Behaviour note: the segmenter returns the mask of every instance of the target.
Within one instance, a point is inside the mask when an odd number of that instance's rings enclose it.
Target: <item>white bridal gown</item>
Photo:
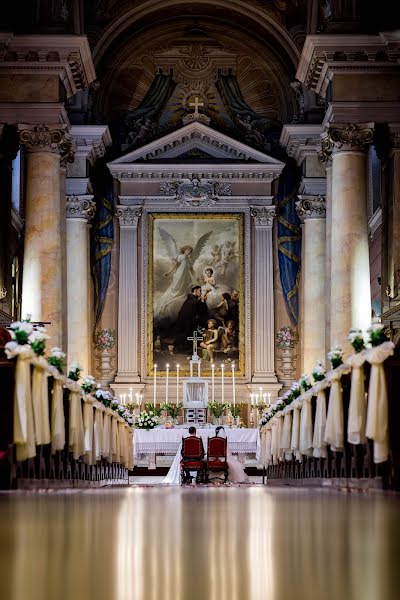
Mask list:
[[[227,453],[227,460],[229,468],[227,483],[249,483],[249,479],[245,472],[243,467],[237,458],[238,457],[231,455],[228,444]],[[180,468],[182,444],[180,444],[172,464],[166,476],[162,482],[163,484],[176,485],[180,485]],[[210,481],[214,477],[218,476],[219,472],[213,472],[210,477]]]

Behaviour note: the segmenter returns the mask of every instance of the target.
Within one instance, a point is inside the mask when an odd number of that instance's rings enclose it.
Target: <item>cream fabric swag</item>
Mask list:
[[[44,357],[33,356],[31,363],[33,365],[32,382],[32,398],[35,429],[35,437],[37,445],[45,445],[51,442],[50,427],[48,393],[48,381],[47,379],[49,375],[48,368],[49,365]]]

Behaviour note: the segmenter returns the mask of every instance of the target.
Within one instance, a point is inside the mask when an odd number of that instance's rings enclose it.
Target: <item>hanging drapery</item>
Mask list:
[[[288,314],[293,325],[296,325],[298,320],[298,295],[300,274],[301,252],[301,237],[300,220],[297,214],[295,204],[297,198],[298,176],[298,171],[295,165],[288,163],[283,170],[279,179],[278,192],[275,198],[275,203],[277,207],[278,239],[278,255],[280,279],[284,298]]]
[[[176,86],[176,82],[173,80],[172,73],[168,74],[158,73],[155,77],[139,106],[136,108],[127,112],[126,116],[126,120],[130,121],[134,121],[140,118],[155,120],[161,113],[172,94]]]

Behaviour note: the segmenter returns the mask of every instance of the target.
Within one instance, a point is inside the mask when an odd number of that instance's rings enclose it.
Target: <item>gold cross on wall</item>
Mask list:
[[[194,116],[198,116],[199,114],[198,108],[204,106],[204,103],[200,101],[198,96],[197,95],[194,99],[194,102],[190,102],[189,105],[190,107],[194,107]]]

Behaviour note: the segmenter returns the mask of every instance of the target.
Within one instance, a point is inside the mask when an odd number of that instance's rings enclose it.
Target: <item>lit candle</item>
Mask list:
[[[262,402],[263,394],[263,389],[261,386],[259,389],[259,396],[260,402]]]
[[[263,396],[263,400],[264,404],[267,404],[267,393],[264,393]]]
[[[232,390],[233,404],[234,409],[235,407],[236,402],[235,391],[235,366],[233,362],[232,365]]]
[[[139,393],[136,393],[135,395],[136,399],[136,403],[138,407],[139,405]]]
[[[122,397],[122,404],[125,404],[126,402],[126,394],[123,394]]]
[[[211,364],[212,374],[211,382],[212,384],[212,402],[214,402],[215,386],[215,382],[214,378],[215,376],[215,367],[214,363]]]
[[[154,380],[153,389],[153,405],[155,409],[156,407],[156,395],[157,377],[157,366],[155,363],[153,368],[154,372]]]
[[[169,364],[166,364],[166,391],[165,402],[168,403],[168,394],[169,376]]]
[[[250,403],[252,409],[253,407],[254,395],[252,392],[250,395]]]
[[[141,411],[143,399],[143,394],[140,394],[139,409]]]
[[[178,363],[176,367],[177,371],[176,389],[176,404],[180,403],[179,402],[179,365]]]
[[[200,377],[200,368],[201,362],[199,359],[198,364],[198,377]]]
[[[271,402],[271,393],[268,393],[268,406],[270,406]]]
[[[258,401],[259,395],[257,394],[255,394],[255,406],[259,405],[258,404]]]
[[[221,402],[224,403],[224,364],[222,364],[221,367]]]

